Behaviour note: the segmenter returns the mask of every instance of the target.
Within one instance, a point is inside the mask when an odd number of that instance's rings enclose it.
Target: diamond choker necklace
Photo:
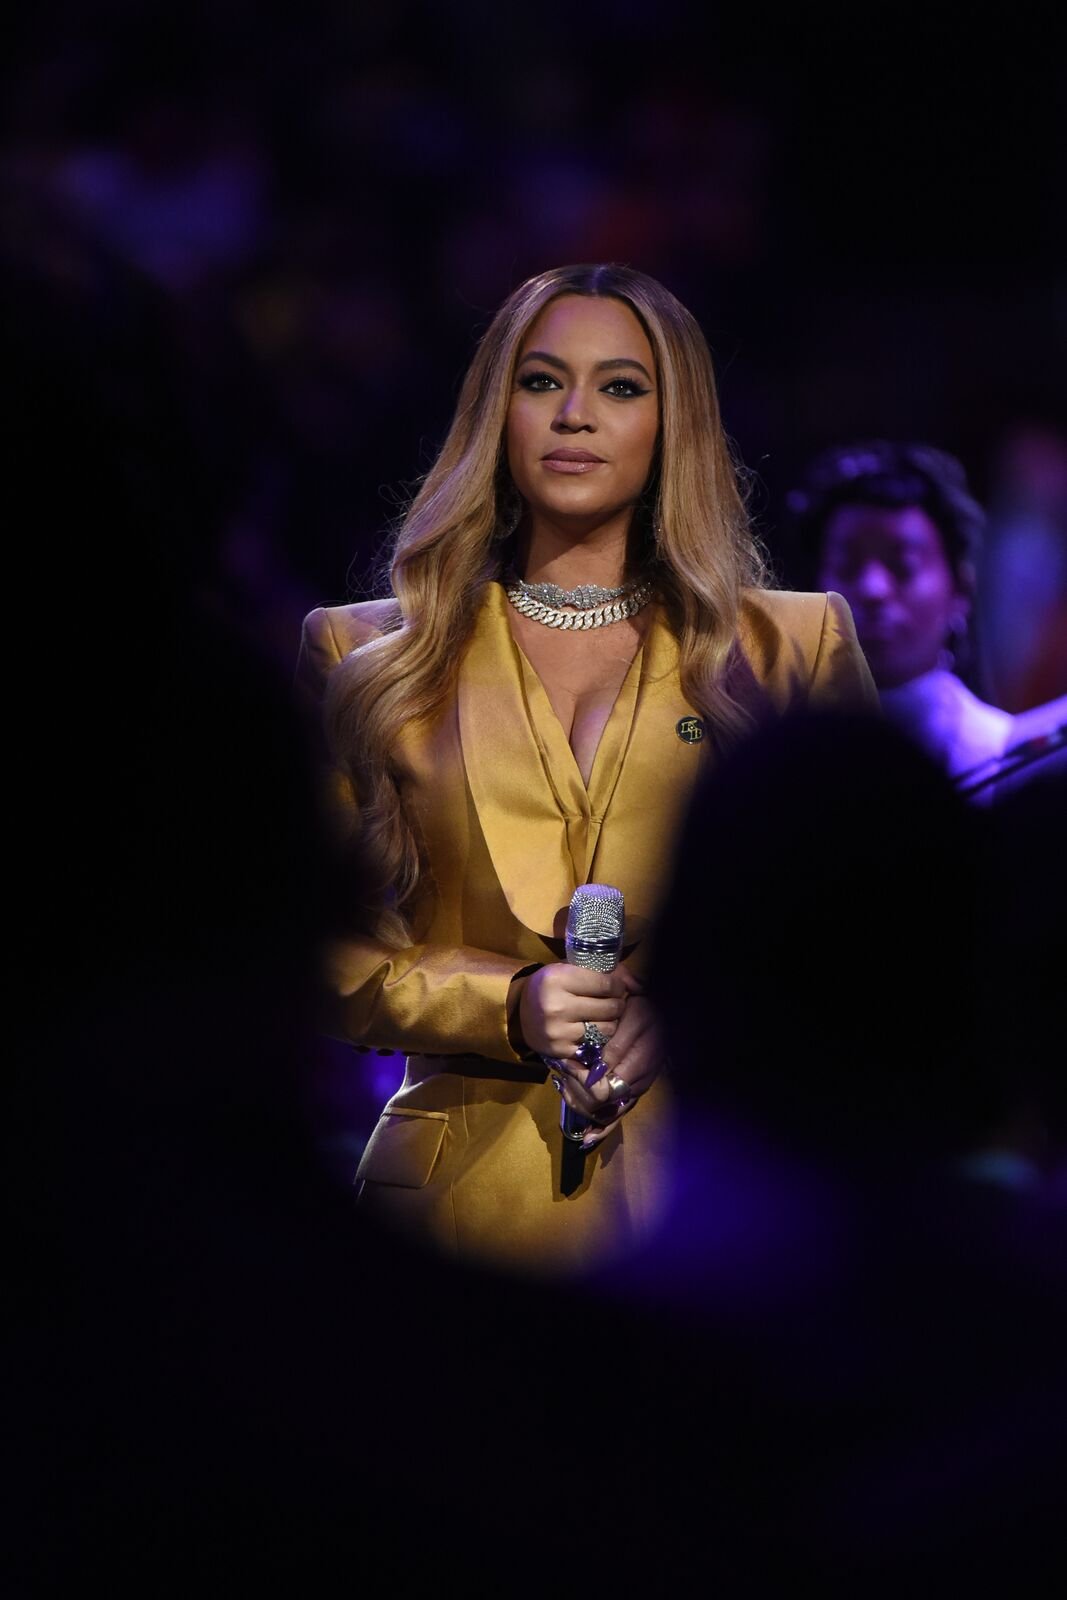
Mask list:
[[[522,614],[547,626],[570,630],[601,627],[631,617],[641,610],[652,596],[654,586],[650,579],[635,579],[616,588],[605,588],[596,584],[582,585],[568,591],[552,583],[529,583],[510,574],[505,583],[508,601]],[[562,610],[562,606],[576,609]]]

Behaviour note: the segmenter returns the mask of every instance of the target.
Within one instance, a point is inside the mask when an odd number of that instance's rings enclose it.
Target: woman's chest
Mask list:
[[[630,622],[615,624],[606,629],[577,632],[550,629],[518,614],[512,621],[514,636],[529,664],[533,668],[569,744],[584,782],[588,785],[597,750],[642,638],[637,624]]]

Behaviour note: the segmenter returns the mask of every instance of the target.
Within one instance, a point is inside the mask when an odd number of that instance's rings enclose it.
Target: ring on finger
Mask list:
[[[627,1100],[631,1097],[630,1085],[618,1075],[608,1075],[605,1080],[610,1092],[610,1098],[614,1101],[620,1103]]]
[[[595,1023],[587,1021],[583,1025],[583,1031],[581,1043],[581,1048],[594,1047],[601,1051],[608,1042],[607,1038]]]

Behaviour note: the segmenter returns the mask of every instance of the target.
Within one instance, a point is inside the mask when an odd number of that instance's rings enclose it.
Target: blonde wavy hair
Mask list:
[[[683,305],[657,281],[624,265],[606,264],[558,267],[527,280],[504,302],[481,340],[462,387],[454,418],[441,451],[397,528],[389,571],[395,606],[384,634],[352,653],[331,676],[326,708],[328,733],[338,762],[351,778],[359,799],[360,841],[380,909],[376,934],[391,945],[410,942],[406,916],[417,895],[421,865],[417,843],[402,808],[391,757],[404,725],[433,718],[449,699],[486,582],[498,576],[516,496],[506,463],[505,424],[523,335],[548,303],[562,295],[611,296],[629,306],[643,325],[654,353],[659,387],[660,420],[656,459],[640,510],[636,564],[652,568],[669,623],[678,640],[682,691],[720,748],[732,745],[749,724],[748,714],[729,690],[728,673],[737,635],[742,587],[767,587],[767,569],[749,524],[733,460],[722,428],[710,352],[700,327]]]

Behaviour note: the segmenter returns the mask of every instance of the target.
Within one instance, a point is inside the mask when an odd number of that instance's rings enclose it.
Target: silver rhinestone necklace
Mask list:
[[[611,591],[596,585],[584,585],[574,590],[565,591],[552,584],[528,584],[520,579],[511,579],[506,588],[507,599],[519,613],[547,626],[568,630],[596,628],[633,617],[645,606],[653,594],[654,586],[651,580],[635,580]],[[559,610],[560,604],[580,607],[574,610]]]
[[[511,574],[508,580],[510,585],[519,589],[525,596],[551,607],[565,606],[585,610],[606,604],[627,594],[637,588],[637,580],[632,580],[615,588],[606,588],[596,584],[585,584],[568,591],[551,582],[529,583]]]

